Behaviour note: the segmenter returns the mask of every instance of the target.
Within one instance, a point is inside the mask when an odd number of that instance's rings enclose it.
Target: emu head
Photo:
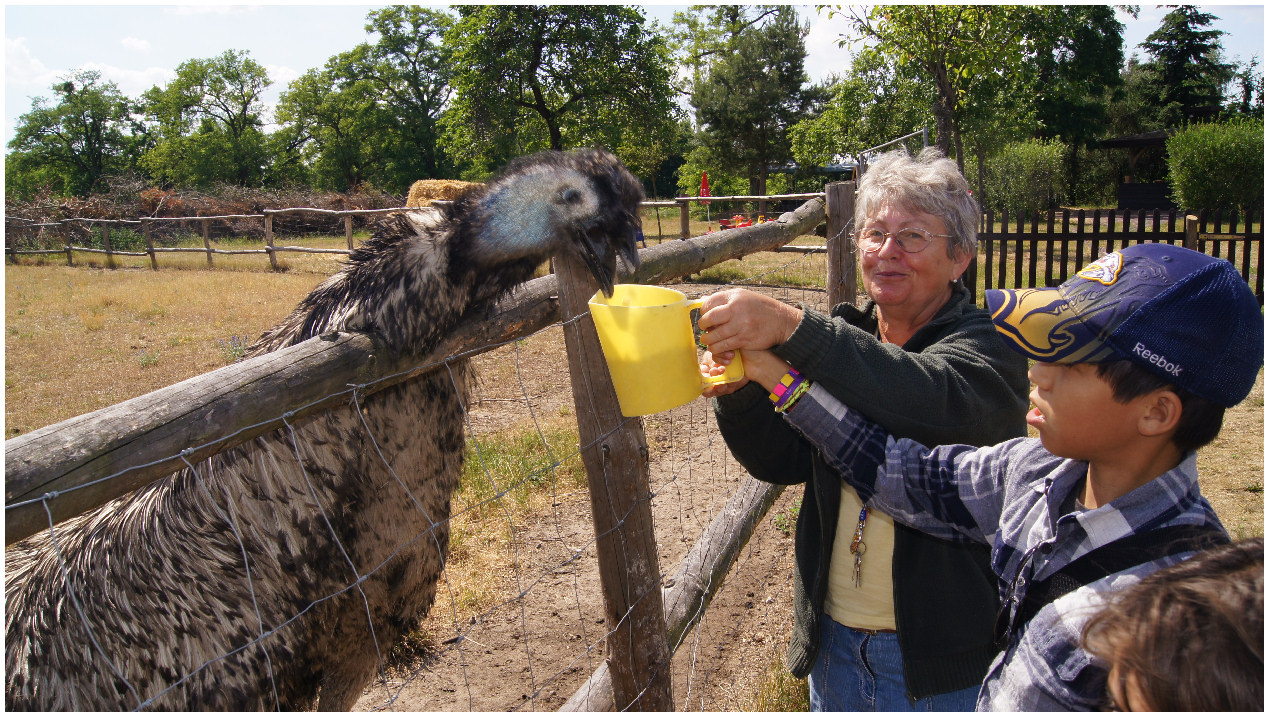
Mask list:
[[[576,150],[568,152],[547,151],[514,160],[497,179],[482,189],[474,190],[455,201],[455,212],[468,214],[470,231],[468,259],[490,266],[513,261],[530,261],[538,263],[551,256],[567,252],[577,255],[594,275],[605,294],[611,295],[616,277],[618,255],[623,256],[632,268],[639,265],[635,236],[640,225],[637,208],[644,195],[638,181],[612,154],[601,150]]]

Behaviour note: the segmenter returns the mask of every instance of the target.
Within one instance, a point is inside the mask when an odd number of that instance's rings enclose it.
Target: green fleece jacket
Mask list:
[[[869,302],[863,311],[844,303],[834,308],[830,317],[808,309],[790,339],[773,350],[807,377],[896,436],[911,438],[930,446],[959,443],[986,446],[1025,434],[1028,386],[1026,358],[1009,349],[997,333],[986,311],[975,306],[966,289],[958,283],[948,303],[902,347],[877,341],[875,305]],[[914,699],[980,684],[994,656],[993,627],[999,596],[987,546],[957,545],[896,524],[893,570],[896,623],[903,656],[905,678]],[[795,535],[795,624],[788,655],[788,667],[798,678],[807,676],[817,654],[831,552],[836,534],[842,481],[772,407],[762,386],[753,384],[713,402],[719,426],[731,451],[755,478],[778,484],[806,484]]]

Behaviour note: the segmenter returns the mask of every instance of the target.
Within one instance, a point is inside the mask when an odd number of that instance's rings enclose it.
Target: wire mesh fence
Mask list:
[[[555,709],[603,662],[608,638],[594,568],[595,537],[590,525],[576,439],[561,337],[567,325],[557,324],[527,338],[476,356],[472,398],[460,408],[469,438],[467,468],[445,523],[449,533],[447,558],[437,578],[435,602],[421,628],[391,646],[374,637],[377,677],[357,703],[357,709]],[[765,526],[737,563],[734,595],[719,593],[713,608],[731,611],[713,620],[709,615],[686,637],[673,663],[678,707],[693,709],[733,709],[747,705],[745,692],[758,677],[753,668],[771,662],[787,620],[791,586],[791,515],[783,514],[784,528]],[[707,402],[701,400],[646,420],[659,551],[663,574],[669,573],[744,476],[717,435]],[[311,608],[345,596],[369,609],[372,602],[355,596],[367,577],[394,567],[389,562],[355,568],[356,577],[328,593],[303,596],[309,607],[270,623],[258,614],[247,622],[260,622],[244,640],[163,680],[158,689],[144,689],[115,668],[107,676],[124,692],[124,708],[156,708],[242,654],[281,651],[286,627],[310,618]],[[693,297],[736,283],[823,308],[823,255],[787,255],[736,260],[740,274],[711,278],[706,272],[678,288]],[[94,584],[92,561],[79,565],[55,548],[70,546],[64,526],[49,527],[55,555],[53,575],[68,581],[75,603],[92,604],[94,589],[121,592],[131,601],[168,602],[173,575],[129,574],[126,583],[116,577]],[[271,525],[243,523],[231,500],[206,490],[212,509],[236,538],[268,530]],[[321,448],[306,444],[306,433],[288,425],[281,441],[293,454],[279,459],[302,465]],[[91,641],[74,645],[110,665],[114,634],[98,630]],[[204,464],[188,464],[187,481],[210,486]],[[359,441],[373,448],[386,440],[361,422]],[[250,602],[259,603],[269,585],[247,581]],[[286,677],[266,663],[266,684],[276,688]],[[261,699],[264,708],[285,706],[268,688]],[[436,538],[426,531],[404,536],[402,544]]]

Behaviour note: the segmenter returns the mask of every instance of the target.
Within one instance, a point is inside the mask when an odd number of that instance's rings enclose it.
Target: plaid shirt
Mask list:
[[[1091,510],[1077,509],[1072,496],[1087,473],[1087,463],[1048,454],[1037,439],[1015,439],[992,447],[944,446],[929,449],[905,438],[897,440],[814,384],[786,415],[787,420],[822,452],[824,459],[873,507],[912,527],[943,538],[992,544],[992,566],[999,579],[1003,605],[1015,607],[1030,582],[1044,579],[1094,549],[1128,535],[1174,525],[1202,525],[1223,530],[1218,519],[1198,488],[1196,454],[1188,454],[1177,467],[1102,507]],[[1092,710],[1105,706],[1107,668],[1078,646],[1082,626],[1110,592],[1126,588],[1151,572],[1184,558],[1184,554],[1139,565],[1075,590],[1041,609],[1029,623],[1014,632],[1007,647],[992,663],[976,705],[980,711]]]

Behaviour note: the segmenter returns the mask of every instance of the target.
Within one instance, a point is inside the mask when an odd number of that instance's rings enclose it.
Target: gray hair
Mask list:
[[[923,150],[914,158],[904,149],[892,150],[869,164],[861,178],[856,198],[854,221],[855,228],[862,227],[867,218],[889,203],[936,216],[945,222],[953,237],[947,242],[948,257],[955,258],[958,250],[973,255],[977,253],[977,227],[980,215],[978,204],[970,193],[970,188],[955,162],[944,156],[940,150],[931,147]]]

